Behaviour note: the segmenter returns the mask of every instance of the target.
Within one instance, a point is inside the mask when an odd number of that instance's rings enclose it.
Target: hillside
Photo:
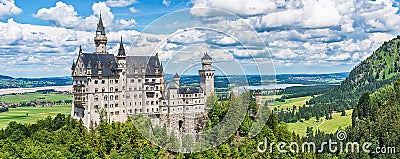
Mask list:
[[[1,75],[0,76],[0,89],[7,88],[29,88],[36,87],[55,86],[60,86],[71,85],[72,83],[72,78],[70,77],[56,77],[36,78],[15,78],[7,76]]]
[[[357,103],[358,99],[363,92],[374,92],[380,88],[393,83],[395,80],[400,78],[400,57],[399,53],[400,47],[400,36],[399,36],[385,43],[375,51],[374,50],[373,54],[356,66],[350,73],[348,77],[342,82],[340,86],[320,96],[314,98],[310,100],[310,104],[320,104],[324,105],[329,104],[331,110],[337,110],[348,109],[352,108]]]

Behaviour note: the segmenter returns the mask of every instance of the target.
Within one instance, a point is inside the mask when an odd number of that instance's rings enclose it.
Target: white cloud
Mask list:
[[[16,15],[22,13],[22,9],[18,7],[15,5],[15,1],[13,0],[0,0],[0,18],[3,19],[12,15]]]
[[[78,13],[77,13],[72,5],[68,5],[60,1],[58,2],[57,2],[55,7],[45,8],[39,9],[37,13],[34,16],[34,17],[50,21],[51,23],[55,23],[56,26],[63,26],[67,28],[71,28],[75,27],[79,24],[78,21],[80,21],[80,17],[78,17]]]
[[[128,28],[132,28],[136,25],[136,21],[133,19],[124,20],[126,19],[114,19],[115,17],[110,8],[103,2],[93,3],[92,8],[93,14],[87,17],[82,17],[78,15],[73,6],[60,1],[56,3],[56,6],[48,8],[42,8],[38,10],[34,17],[42,19],[48,21],[58,27],[62,27],[81,30],[94,30],[99,18],[100,12],[103,20],[103,23],[107,30],[116,30]]]
[[[23,35],[22,34],[22,27],[11,19],[9,19],[7,23],[0,23],[0,44],[4,45],[5,44],[11,44],[17,42],[17,41],[22,39]]]
[[[137,0],[107,0],[106,4],[111,7],[125,7],[130,5],[137,2],[135,1]]]
[[[224,0],[192,0],[193,5],[194,3],[193,8],[205,8],[203,9],[195,9],[191,10],[191,13],[196,16],[207,16],[215,14],[215,10],[211,10],[206,8],[215,8],[225,10],[234,14],[245,16],[250,16],[254,15],[263,14],[271,11],[276,9],[279,6],[271,0],[245,0],[247,1],[239,0],[231,0],[228,2]]]

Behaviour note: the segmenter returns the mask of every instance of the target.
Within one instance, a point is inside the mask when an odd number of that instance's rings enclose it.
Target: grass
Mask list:
[[[285,102],[276,102],[273,104],[279,108],[279,109],[282,108],[286,109],[288,108],[292,108],[294,105],[298,107],[302,106],[306,104],[306,101],[308,101],[313,97],[309,96],[304,96],[306,97],[301,97],[286,99]]]
[[[39,100],[50,101],[68,100],[72,100],[72,95],[59,94],[53,93],[49,94],[35,93],[22,93],[24,94],[9,95],[5,95],[1,97],[0,98],[0,103],[3,102],[17,104],[23,102],[27,102]]]
[[[352,110],[346,110],[346,116],[341,116],[341,112],[334,113],[333,115],[333,119],[329,120],[325,120],[325,117],[320,117],[320,118],[319,122],[314,122],[316,118],[314,117],[310,118],[310,119],[303,122],[289,123],[288,124],[288,129],[290,132],[294,132],[293,131],[301,136],[306,136],[306,131],[307,127],[312,127],[314,132],[317,130],[317,126],[320,125],[318,128],[319,130],[320,131],[328,133],[334,133],[340,128],[345,128],[351,125],[351,120]]]
[[[65,114],[70,114],[71,110],[71,105],[57,105],[52,107],[48,106],[42,107],[43,106],[33,107],[27,107],[9,108],[9,111],[7,112],[0,113],[0,129],[5,128],[6,128],[9,122],[14,121],[21,123],[34,123],[38,120],[43,119],[49,116],[53,117],[60,113]],[[25,115],[28,113],[28,116]]]
[[[349,126],[351,126],[352,114],[352,110],[346,110],[346,116],[341,116],[341,112],[335,113],[333,115],[333,120],[329,120],[324,123],[324,124],[319,127],[319,130],[325,132],[330,133],[334,133],[340,128],[345,128]]]

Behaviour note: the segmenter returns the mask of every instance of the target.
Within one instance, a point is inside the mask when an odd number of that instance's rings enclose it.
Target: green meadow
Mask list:
[[[295,123],[288,123],[288,129],[291,133],[293,131],[301,136],[306,136],[306,133],[307,127],[312,127],[315,133],[318,127],[319,132],[320,131],[328,133],[335,133],[337,130],[347,128],[345,127],[351,126],[351,122],[352,110],[346,110],[346,116],[341,116],[341,112],[337,112],[332,115],[333,119],[330,120],[326,120],[325,117],[320,117],[320,120],[317,122],[315,122],[316,117],[313,117],[308,120],[301,122],[300,121]]]
[[[34,123],[38,120],[46,118],[48,116],[54,117],[55,116],[59,113],[66,114],[70,114],[71,110],[71,105],[69,104],[67,105],[46,106],[31,107],[27,107],[9,108],[9,111],[7,112],[0,113],[0,129],[5,128],[6,128],[8,123],[12,121],[15,121],[21,123]]]
[[[65,95],[67,94],[60,94],[52,93],[48,94],[36,93],[22,93],[24,94],[6,95],[0,97],[0,102],[3,102],[17,104],[23,102],[27,102],[39,100],[48,101],[53,101],[68,100],[72,100],[72,96],[71,94]]]

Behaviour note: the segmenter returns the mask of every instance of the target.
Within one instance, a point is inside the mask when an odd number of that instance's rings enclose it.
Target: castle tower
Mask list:
[[[200,85],[201,89],[205,92],[206,98],[210,96],[213,92],[214,94],[214,80],[215,70],[212,70],[212,58],[206,53],[205,52],[204,57],[201,58],[202,66],[202,70],[199,70],[200,81]]]
[[[103,25],[102,19],[100,13],[99,23],[98,21],[96,32],[96,37],[95,35],[94,40],[96,48],[96,53],[107,53],[106,49],[107,39],[105,31],[105,27]]]

